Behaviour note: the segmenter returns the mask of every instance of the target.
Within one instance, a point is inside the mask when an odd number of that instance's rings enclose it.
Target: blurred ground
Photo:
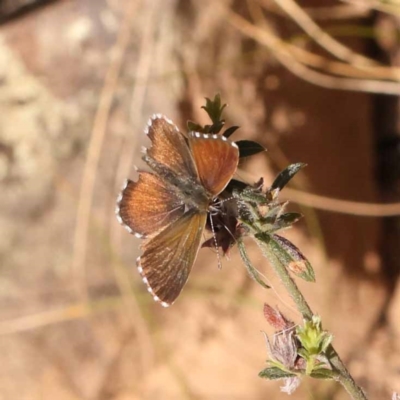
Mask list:
[[[152,302],[134,267],[139,243],[117,224],[114,214],[115,199],[125,177],[135,178],[134,165],[140,164],[140,147],[146,144],[142,130],[150,114],[157,112],[170,116],[183,130],[188,118],[204,123],[203,99],[219,92],[229,105],[226,114],[229,124],[243,127],[232,137],[258,140],[269,151],[243,163],[239,176],[254,182],[262,175],[269,182],[276,172],[292,162],[307,162],[307,170],[294,179],[298,189],[325,196],[361,202],[398,201],[395,179],[383,190],[377,175],[377,95],[321,88],[303,81],[281,66],[266,48],[243,35],[223,8],[210,1],[66,0],[33,10],[0,26],[0,354],[0,400],[73,399],[284,399],[277,382],[265,382],[256,376],[265,365],[266,351],[262,330],[269,330],[261,312],[264,301],[276,306],[296,321],[299,317],[252,243],[247,243],[254,264],[269,277],[275,289],[266,293],[249,280],[234,248],[219,272],[213,250],[202,250],[187,287],[175,305],[167,310]],[[393,390],[400,391],[399,323],[400,293],[397,280],[398,244],[386,240],[399,230],[399,218],[383,219],[320,211],[300,206],[305,218],[287,236],[307,255],[316,270],[317,284],[299,283],[311,305],[335,337],[334,345],[359,383],[373,399],[389,399]],[[306,49],[315,49],[278,8],[265,1],[264,15],[256,2],[231,2],[230,9],[263,26],[263,15],[285,38],[294,38]],[[299,399],[347,399],[336,384],[306,380],[293,398]],[[371,49],[371,41],[353,34],[346,38],[352,48],[366,55]],[[373,26],[372,15],[360,10],[358,19],[343,20],[347,26]],[[329,2],[301,2],[301,6],[338,6]],[[310,9],[311,15],[318,15],[317,9]]]

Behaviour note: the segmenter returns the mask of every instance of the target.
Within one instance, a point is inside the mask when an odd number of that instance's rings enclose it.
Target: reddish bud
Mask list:
[[[264,310],[264,315],[267,321],[275,330],[280,331],[292,328],[295,324],[291,321],[287,320],[279,310],[273,308],[267,304],[265,302],[263,312]]]

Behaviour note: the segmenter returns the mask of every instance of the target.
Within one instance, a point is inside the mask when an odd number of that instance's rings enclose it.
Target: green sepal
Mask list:
[[[310,356],[310,355],[307,350],[306,350],[302,348],[298,349],[298,355],[305,359],[306,361]]]
[[[332,343],[333,339],[333,335],[329,334],[327,334],[323,339],[321,345],[321,352],[326,353],[327,350],[331,343]]]
[[[296,222],[303,217],[302,214],[296,213],[287,213],[280,215],[282,216],[277,217],[277,213],[271,215],[268,213],[266,217],[260,218],[262,229],[270,234],[274,233],[278,231],[290,228]],[[279,214],[279,206],[278,209]]]
[[[265,194],[259,191],[249,188],[242,191],[238,191],[238,190],[232,193],[234,197],[236,197],[249,202],[259,205],[265,205],[268,203],[268,199],[266,198]]]
[[[265,379],[274,380],[278,380],[288,378],[295,377],[298,375],[285,371],[284,371],[277,367],[269,367],[259,372],[258,376]]]
[[[278,216],[282,214],[283,215],[284,208],[286,207],[287,203],[268,203],[269,209],[266,215],[261,219],[267,221],[270,223],[274,224],[279,217]]]
[[[302,325],[297,326],[296,330],[297,338],[301,344],[302,348],[299,350],[299,355],[300,355],[307,360],[311,357],[320,355],[325,353],[331,343],[333,339],[333,335],[328,332],[323,330],[321,324],[321,318],[317,315],[313,315],[312,320],[305,320]]]
[[[296,213],[292,212],[294,213],[287,213],[283,214],[276,219],[274,225],[274,230],[278,230],[285,229],[290,227],[296,222],[304,216],[300,213]]]
[[[316,367],[311,373],[310,376],[317,379],[330,379],[328,380],[337,379],[338,374],[334,371],[326,368],[320,368]]]

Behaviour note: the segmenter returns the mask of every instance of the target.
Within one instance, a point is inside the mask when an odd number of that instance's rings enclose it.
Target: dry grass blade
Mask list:
[[[369,10],[374,10],[383,12],[392,15],[396,16],[400,16],[400,5],[397,0],[391,1],[389,0],[384,2],[375,0],[341,0],[354,5],[359,6]]]
[[[142,78],[139,83],[136,79],[133,88],[132,98],[130,110],[130,126],[134,127],[141,118],[147,87],[147,82],[150,74],[153,57],[154,37],[156,24],[156,11],[159,7],[156,2],[146,3],[145,9],[142,14],[144,28],[142,33],[135,76]],[[140,308],[136,300],[132,294],[133,292],[127,270],[120,262],[113,260],[112,264],[114,275],[125,305],[125,310],[134,326],[138,336],[138,346],[141,352],[142,370],[147,372],[154,362],[154,350],[147,324],[143,316]],[[115,177],[116,184],[120,185],[128,175],[130,169],[136,141],[130,135],[121,142],[121,154],[118,160],[118,164]],[[116,221],[114,214],[112,214],[113,222],[111,225],[111,244],[114,251],[119,252],[121,235],[121,232],[126,233]]]
[[[303,63],[311,67],[320,69],[326,72],[342,76],[369,79],[378,79],[400,81],[400,68],[383,66],[365,66],[361,69],[353,66],[353,65],[342,62],[334,61],[328,59],[322,56],[315,54],[293,45],[288,45],[294,56]]]
[[[341,60],[346,61],[355,66],[362,67],[365,65],[371,65],[376,64],[376,62],[353,51],[339,42],[318,26],[300,6],[294,0],[274,0],[292,19],[295,22],[318,44],[327,51],[336,57]]]
[[[286,187],[280,196],[284,199],[292,201],[305,206],[327,211],[335,212],[345,214],[355,215],[369,217],[392,217],[400,215],[400,203],[391,203],[385,204],[356,202],[336,199],[304,192]]]
[[[377,93],[389,95],[400,95],[400,84],[369,79],[362,79],[340,78],[333,76],[327,75],[309,68],[297,60],[286,43],[279,38],[267,27],[260,28],[255,26],[239,15],[231,11],[228,11],[228,22],[245,35],[266,46],[283,66],[300,78],[318,86],[331,89],[373,93]]]
[[[399,68],[373,64],[373,61],[368,59],[369,64],[357,64],[353,63],[341,62],[332,60],[320,55],[318,55],[290,43],[286,43],[282,42],[297,60],[306,65],[313,68],[322,70],[322,72],[350,78],[376,79],[400,81],[400,70]],[[248,7],[251,16],[261,30],[264,26],[267,30],[269,26],[267,21],[260,10],[260,6],[252,0],[248,0]],[[297,16],[293,14],[293,19]],[[276,0],[279,2],[283,0]]]
[[[72,320],[87,318],[95,312],[108,311],[117,307],[120,307],[122,303],[119,297],[108,297],[94,303],[89,303],[87,302],[75,304],[62,308],[40,312],[35,314],[12,319],[4,321],[0,321],[0,335],[5,335],[37,329],[46,326]]]
[[[133,129],[139,128],[138,121],[141,121],[143,107],[152,64],[154,43],[154,23],[156,6],[154,4],[148,6],[142,18],[145,20],[142,36],[138,53],[138,61],[136,65],[135,76],[140,77],[140,81],[136,78],[133,84],[131,106],[130,104],[129,126]],[[132,163],[132,158],[136,145],[136,135],[131,135],[129,131],[129,135],[125,135],[120,146],[121,152],[119,157],[114,182],[118,191],[123,182],[127,177],[131,169]],[[121,232],[120,225],[112,224],[111,235],[111,239],[114,246],[118,246]]]
[[[350,4],[344,4],[342,5],[338,5],[314,7],[305,7],[304,9],[308,15],[317,20],[344,20],[364,18],[370,16],[371,10],[366,9],[362,7],[354,6]]]
[[[338,5],[323,6],[319,5],[307,7],[303,7],[304,11],[315,20],[346,20],[364,18],[370,16],[371,10],[367,8],[349,4],[340,4]],[[284,11],[271,0],[270,1],[262,0],[250,0],[253,2],[257,2],[262,5],[263,8],[268,11],[268,14],[273,14],[288,18],[288,15]]]
[[[120,72],[123,62],[125,53],[131,37],[130,34],[132,21],[139,3],[134,0],[126,1],[126,6],[124,12],[124,19],[119,30],[116,42],[112,51],[112,59],[105,78],[93,124],[83,175],[81,183],[74,240],[72,267],[73,276],[80,290],[80,293],[86,296],[86,275],[85,262],[87,249],[88,233],[95,181],[101,151],[105,135],[107,123],[111,106],[117,86]]]

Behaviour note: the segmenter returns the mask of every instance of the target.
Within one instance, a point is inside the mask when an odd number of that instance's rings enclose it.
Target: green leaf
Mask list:
[[[307,164],[303,163],[296,163],[290,165],[285,169],[281,172],[278,175],[275,179],[269,190],[271,191],[275,189],[277,189],[281,190],[292,178],[300,169],[304,168]]]
[[[239,126],[233,126],[229,128],[228,128],[224,131],[223,136],[227,137],[228,139],[238,128],[239,130]]]
[[[271,202],[268,204],[269,208],[268,211],[263,219],[273,224],[277,221],[279,215],[281,214],[283,215],[284,208],[286,207],[287,203],[288,202],[282,203]]]
[[[298,354],[307,361],[310,357],[309,353],[308,352],[308,351],[303,348],[299,348],[301,349],[298,349]]]
[[[276,367],[269,367],[259,372],[258,376],[262,378],[272,380],[276,380],[288,378],[297,376],[297,375],[286,371],[284,371]]]
[[[226,121],[222,120],[220,121],[219,121],[210,126],[209,125],[208,132],[211,133],[219,133],[223,127]]]
[[[200,125],[192,121],[187,121],[187,127],[189,132],[204,132],[204,128]]]
[[[213,101],[206,97],[206,105],[201,107],[207,112],[214,125],[220,122],[223,109],[227,106],[225,104],[221,106],[221,99],[219,94],[218,94],[214,97]]]
[[[333,335],[329,334],[325,336],[321,344],[321,350],[324,354],[326,352],[330,344],[332,343],[333,339]]]
[[[316,368],[311,372],[310,376],[317,379],[330,379],[328,380],[336,379],[337,377],[337,373],[329,369],[325,368]]]
[[[252,188],[248,188],[248,190],[240,191],[242,192],[233,193],[234,196],[239,198],[247,202],[250,202],[259,205],[267,205],[268,201],[264,193],[261,192],[257,190],[252,190]],[[249,207],[251,205],[248,205],[248,209]]]
[[[260,274],[252,265],[248,257],[243,241],[239,239],[238,238],[237,243],[240,254],[241,257],[246,267],[248,273],[250,277],[266,289],[270,289],[270,286],[268,285],[261,279]]]
[[[286,213],[284,214],[283,214],[277,218],[274,224],[274,228],[275,230],[279,230],[284,229],[290,227],[296,222],[303,217],[303,215],[299,213]]]
[[[267,150],[265,148],[256,142],[248,140],[242,140],[235,142],[238,145],[239,149],[239,158],[248,157]]]
[[[297,276],[307,281],[311,282],[315,282],[315,275],[312,266],[306,258],[295,245],[285,238],[275,234],[271,234],[268,246],[271,248],[272,252],[287,269]]]

